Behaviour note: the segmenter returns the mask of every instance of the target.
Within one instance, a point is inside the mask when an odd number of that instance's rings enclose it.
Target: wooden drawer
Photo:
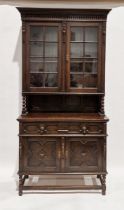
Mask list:
[[[96,123],[92,122],[94,123],[89,122],[87,123],[82,123],[81,126],[80,132],[84,134],[92,134],[90,135],[95,134],[105,134],[106,132],[106,127],[105,123]]]
[[[96,135],[105,134],[106,132],[106,125],[103,123],[88,122],[84,123],[76,123],[70,122],[66,123],[56,122],[48,122],[42,123],[38,122],[40,123],[22,123],[21,130],[20,128],[21,134],[36,134],[40,135],[45,134],[79,134],[88,135],[86,134],[92,135]]]

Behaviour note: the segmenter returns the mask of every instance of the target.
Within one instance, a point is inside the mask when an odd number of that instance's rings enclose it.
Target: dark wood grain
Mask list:
[[[107,131],[106,126],[108,119],[105,115],[104,107],[105,85],[105,48],[106,26],[106,20],[109,10],[87,9],[64,9],[30,8],[18,8],[22,19],[22,52],[23,56],[22,63],[22,94],[23,98],[22,103],[22,114],[18,117],[19,125],[19,195],[21,196],[24,190],[56,190],[60,189],[89,190],[101,190],[104,196],[106,192],[106,176],[107,172],[106,163],[106,144]],[[81,185],[74,184],[68,185],[45,185],[41,186],[35,185],[26,186],[25,181],[30,179],[30,175],[63,175],[66,180],[66,175],[72,176],[73,174],[78,179],[78,175],[89,176],[95,175],[100,181],[100,185],[85,185],[84,186],[83,181]],[[48,28],[50,29],[55,26],[57,30],[57,58],[58,64],[55,72],[57,72],[57,82],[52,86],[48,86],[48,76],[45,70],[46,60],[51,58],[45,54],[46,44],[51,43],[46,38],[46,32]],[[79,78],[77,84],[71,76],[74,68],[71,69],[71,63],[72,59],[71,54],[71,38],[72,34],[71,27],[79,27],[83,32],[83,40],[73,42],[83,44],[83,52],[82,57],[72,58],[78,62],[82,62],[83,70],[78,64],[78,70],[75,74],[80,75],[81,79]],[[43,29],[43,40],[31,41],[31,28],[36,26]],[[86,41],[85,36],[86,28],[97,28],[97,41]],[[31,59],[39,59],[40,61],[35,60],[35,62],[43,62],[43,66],[40,71],[31,73],[30,66]],[[97,43],[97,56],[91,56],[92,50],[88,54],[84,53],[86,49],[90,51],[90,47],[86,48],[85,44]],[[85,72],[85,64],[92,61],[97,63],[96,72]],[[34,46],[33,50],[34,56],[31,56],[31,50],[30,43],[34,41]],[[41,49],[39,43],[41,43],[43,48],[43,53],[41,56]],[[37,28],[33,36],[37,39]],[[50,68],[49,72],[51,75],[52,71]],[[49,51],[52,49],[49,46]],[[47,84],[45,82],[47,77]]]
[[[18,121],[28,122],[35,121],[35,122],[42,121],[83,121],[81,122],[87,121],[92,122],[90,121],[97,122],[104,122],[108,121],[108,118],[105,116],[103,116],[99,114],[90,114],[86,113],[88,114],[80,113],[30,113],[25,116],[21,115],[18,119]]]

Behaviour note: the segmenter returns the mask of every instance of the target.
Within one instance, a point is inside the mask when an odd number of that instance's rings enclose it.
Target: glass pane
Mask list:
[[[45,71],[48,72],[57,72],[57,63],[52,63],[48,62],[50,63],[45,63]]]
[[[83,41],[83,28],[81,27],[71,27],[71,41]]]
[[[39,26],[31,26],[30,33],[30,40],[36,40],[34,41],[43,40],[43,27]]]
[[[48,62],[53,63],[51,62],[56,63],[57,62],[57,58],[45,58],[45,62]]]
[[[46,27],[45,32],[45,41],[56,41],[57,43],[58,39],[58,32],[57,27]]]
[[[30,75],[30,81],[31,87],[42,87],[43,85],[43,76],[45,76],[41,73],[33,73],[31,74]]]
[[[43,62],[43,58],[35,57],[30,57],[30,62],[35,62],[35,63],[39,62]]]
[[[58,56],[57,49],[58,51],[57,47],[57,44],[55,43],[45,43],[45,57],[57,57]]]
[[[97,74],[85,74],[84,77],[84,87],[95,88],[97,85]]]
[[[85,43],[85,57],[90,57],[88,58],[93,57],[95,57],[96,59],[97,55],[97,44],[95,43]]]
[[[88,73],[96,73],[97,71],[97,62],[85,62],[85,72]]]
[[[83,57],[83,43],[71,43],[71,58],[78,58]]]
[[[71,72],[83,72],[83,62],[71,62],[70,69]]]
[[[58,83],[57,85],[57,74],[46,74],[45,77],[45,86],[48,87],[57,87]]]
[[[78,88],[82,88],[83,86],[83,75],[77,74],[71,74],[70,77],[70,86],[76,88],[74,87]]]
[[[97,38],[98,34],[97,36],[98,31],[97,28],[93,27],[86,27],[85,30],[85,41],[91,41],[95,42],[98,41],[98,36]]]
[[[40,42],[31,42],[30,45],[30,56],[41,56],[42,58],[43,54],[43,44]]]
[[[30,62],[30,72],[34,73],[33,72],[35,73],[38,72],[43,72],[43,63],[41,62]]]

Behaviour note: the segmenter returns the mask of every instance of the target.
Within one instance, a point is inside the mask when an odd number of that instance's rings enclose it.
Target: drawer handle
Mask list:
[[[87,134],[89,132],[86,126],[83,126],[80,131],[81,132],[84,134]]]
[[[87,153],[83,152],[81,154],[83,157],[87,155],[85,154]]]
[[[60,129],[56,131],[61,132],[66,132],[66,133],[70,131],[68,130],[66,130],[62,129],[64,130]]]
[[[44,126],[40,126],[40,133],[42,133],[47,132],[47,131]]]

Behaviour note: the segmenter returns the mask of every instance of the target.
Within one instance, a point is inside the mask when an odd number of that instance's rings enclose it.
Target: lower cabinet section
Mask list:
[[[52,190],[59,189],[89,190],[102,190],[102,194],[105,195],[106,189],[106,137],[101,137],[103,136],[97,137],[93,136],[89,137],[79,136],[51,136],[53,137],[47,136],[35,136],[20,136],[19,149],[19,195],[22,195],[23,190],[45,190],[47,189]],[[75,185],[74,183],[64,186],[63,184],[58,186],[55,183],[53,186],[48,184],[46,185],[39,186],[33,183],[31,186],[27,186],[24,184],[27,177],[28,179],[30,175],[38,175],[36,176],[43,175],[51,175],[55,177],[57,175],[63,175],[64,178],[67,175],[72,175],[71,177],[76,175],[76,181],[79,175],[82,176],[82,184]],[[96,179],[100,179],[100,185],[95,184],[93,185],[83,185],[83,175],[90,175],[91,178],[94,174]],[[94,182],[97,183],[97,181]]]
[[[102,137],[45,137],[41,136],[43,137],[20,137],[21,153],[20,151],[21,156],[20,167],[20,172],[34,173],[36,174],[48,172],[61,172],[68,172],[66,173],[73,172],[96,172],[105,171],[105,159],[106,153],[105,148],[106,142],[104,138]]]

